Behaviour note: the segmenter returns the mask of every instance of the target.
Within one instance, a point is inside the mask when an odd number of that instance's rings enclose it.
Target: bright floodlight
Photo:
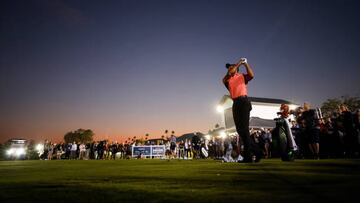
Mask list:
[[[225,131],[221,131],[223,132],[220,132],[220,137],[224,139],[226,138],[226,134]]]
[[[24,148],[9,148],[11,149],[7,150],[7,155],[10,156],[14,156],[14,155],[18,157],[22,155],[26,154],[26,152]]]
[[[210,140],[211,136],[210,138],[210,135],[205,135],[205,139],[208,140]]]
[[[19,156],[25,154],[25,149],[24,148],[20,148],[16,150],[16,155]]]
[[[222,113],[224,112],[224,110],[223,106],[219,105],[216,107],[217,112]]]
[[[7,150],[7,155],[12,155],[14,153],[14,149],[11,149]]]
[[[43,145],[42,144],[38,144],[36,147],[36,149],[39,153],[40,152],[43,150]]]

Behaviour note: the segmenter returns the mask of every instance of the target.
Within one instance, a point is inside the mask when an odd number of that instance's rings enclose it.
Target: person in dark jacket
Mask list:
[[[320,137],[319,138],[320,131],[319,120],[320,120],[319,116],[316,110],[315,109],[311,109],[311,107],[309,103],[304,103],[304,111],[300,119],[303,125],[305,138],[314,159],[319,159],[319,153],[320,145],[319,147]]]

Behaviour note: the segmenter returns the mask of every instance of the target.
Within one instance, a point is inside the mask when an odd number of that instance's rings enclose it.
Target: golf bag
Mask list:
[[[205,159],[208,158],[208,151],[205,147],[201,147],[201,158]]]
[[[208,150],[209,150],[205,142],[205,140],[201,139],[200,148],[200,153],[201,151],[200,156],[200,158],[204,159],[208,158],[209,154],[208,155]]]
[[[272,144],[273,148],[278,151],[279,154],[283,162],[284,161],[294,161],[295,157],[295,154],[297,150],[297,146],[292,135],[291,128],[290,130],[290,125],[286,119],[282,118],[277,118],[275,119],[276,123],[276,127],[273,129],[272,134],[272,140],[273,138]]]

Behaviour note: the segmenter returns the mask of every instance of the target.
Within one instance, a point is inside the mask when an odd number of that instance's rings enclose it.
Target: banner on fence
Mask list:
[[[165,146],[163,145],[153,145],[149,146],[133,146],[132,149],[132,157],[136,157],[142,155],[140,156],[147,157],[160,157],[165,156]]]

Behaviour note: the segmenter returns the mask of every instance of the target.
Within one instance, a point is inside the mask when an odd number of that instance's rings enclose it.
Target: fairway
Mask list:
[[[223,163],[219,161],[207,160],[127,160],[104,161],[100,160],[86,161],[71,161],[67,160],[55,161],[0,161],[0,202],[137,202],[251,202],[284,202],[327,201],[346,201],[357,197],[356,191],[360,189],[360,174],[359,170],[360,160],[297,160],[293,162],[282,162],[277,159],[269,159],[255,164]]]

